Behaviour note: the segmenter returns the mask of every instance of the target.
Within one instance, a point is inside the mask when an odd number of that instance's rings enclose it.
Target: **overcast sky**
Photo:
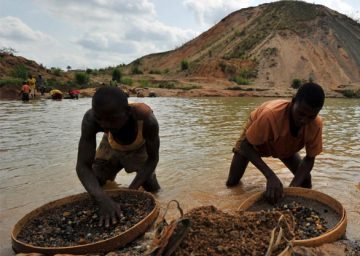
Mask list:
[[[97,68],[117,65],[123,63],[128,63],[141,56],[152,53],[171,50],[204,32],[230,13],[245,7],[253,6],[272,1],[250,0],[0,0],[0,47],[11,47],[17,50],[16,55],[20,55],[49,67],[59,67],[64,69],[69,65],[73,68]],[[359,18],[360,0],[312,0],[307,2],[325,5],[333,9],[352,17]]]

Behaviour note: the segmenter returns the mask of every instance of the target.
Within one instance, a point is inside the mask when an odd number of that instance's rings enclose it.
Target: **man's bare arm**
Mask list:
[[[76,169],[78,177],[87,191],[98,201],[105,195],[99,183],[92,170],[92,164],[94,160],[96,149],[96,134],[99,130],[96,126],[96,124],[91,110],[89,110],[84,116],[82,123],[81,134],[78,150],[78,156]]]
[[[132,182],[129,187],[131,189],[138,189],[151,175],[155,170],[156,167],[159,160],[159,149],[160,145],[159,132],[159,128],[158,123],[153,113],[144,123],[144,130],[143,134],[146,141],[146,147],[148,158],[145,164],[144,169],[139,171]]]
[[[306,177],[308,177],[314,165],[315,159],[315,157],[311,157],[305,156],[302,160],[294,177],[290,184],[290,186],[294,187],[298,187],[302,184]]]
[[[272,203],[276,203],[276,202],[283,194],[283,187],[281,182],[274,172],[271,169],[262,159],[259,153],[255,149],[253,145],[245,138],[242,142],[240,148],[241,154],[248,158],[251,163],[260,170],[267,180],[266,190],[265,195],[268,200]]]

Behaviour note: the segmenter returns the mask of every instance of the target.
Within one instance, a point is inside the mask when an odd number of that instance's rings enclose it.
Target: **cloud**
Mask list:
[[[100,51],[103,56],[111,56],[110,60],[115,55],[121,58],[123,62],[129,62],[137,58],[150,53],[171,50],[196,36],[198,32],[190,29],[185,29],[169,26],[157,20],[155,5],[147,0],[134,0],[130,1],[124,0],[108,0],[72,1],[67,0],[63,1],[43,1],[38,1],[47,12],[73,27],[77,27],[78,33],[77,38],[71,39],[73,43],[83,48],[84,53],[88,56],[98,56]],[[119,63],[111,63],[115,65]]]
[[[110,22],[116,20],[126,20],[127,17],[151,17],[155,15],[155,5],[147,0],[134,0],[130,1],[126,0],[77,0],[79,1],[67,0],[58,1],[54,0],[37,0],[36,2],[43,8],[53,15],[70,22],[75,25],[86,26],[86,25],[100,22]]]
[[[51,40],[51,37],[50,37],[43,33],[32,29],[24,23],[19,18],[10,16],[5,16],[7,17],[0,18],[0,37],[2,40],[19,41],[24,43],[28,43],[30,41],[34,42],[35,41]]]
[[[218,22],[223,18],[233,12],[242,8],[248,7],[254,1],[240,0],[184,0],[183,3],[187,8],[195,13],[196,18],[200,25],[205,26],[211,26]]]

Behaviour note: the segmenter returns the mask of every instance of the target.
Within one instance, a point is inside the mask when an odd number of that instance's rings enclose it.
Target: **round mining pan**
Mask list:
[[[284,198],[280,201],[288,202],[294,200],[306,205],[309,205],[319,212],[322,212],[322,217],[328,222],[327,231],[319,236],[307,239],[298,240],[294,240],[292,244],[295,246],[317,246],[335,241],[342,237],[346,233],[347,219],[346,211],[340,202],[330,196],[318,191],[310,189],[295,187],[284,188]],[[273,206],[265,201],[263,197],[264,192],[257,192],[248,198],[240,205],[239,210],[250,211],[255,211],[271,209]]]
[[[132,196],[137,194],[151,199],[155,206],[147,216],[128,229],[113,237],[95,242],[86,244],[62,247],[46,247],[34,246],[18,240],[17,237],[25,224],[39,215],[49,210],[67,204],[91,198],[88,193],[83,193],[67,197],[50,202],[34,210],[27,214],[15,224],[11,234],[12,246],[15,252],[20,253],[40,253],[48,255],[61,254],[76,254],[99,253],[108,252],[117,248],[120,248],[131,242],[136,238],[146,232],[146,231],[156,219],[159,213],[160,206],[158,202],[151,193],[134,190],[124,189],[118,189],[114,190],[107,190],[106,193],[110,196],[115,197],[121,195],[131,194]]]

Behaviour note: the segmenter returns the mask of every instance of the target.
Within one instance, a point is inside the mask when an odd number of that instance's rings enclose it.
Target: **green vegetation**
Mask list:
[[[244,68],[239,71],[239,77],[241,77],[245,79],[247,79],[256,78],[257,76],[258,70],[256,69]]]
[[[156,87],[158,86],[153,86],[153,84],[152,84],[147,80],[139,80],[140,86],[138,87],[145,88],[152,87]]]
[[[62,70],[59,68],[52,67],[51,70],[51,71],[54,75],[59,76],[62,74]]]
[[[6,54],[13,55],[17,52],[14,48],[10,47],[4,47],[0,48],[0,54]]]
[[[175,84],[167,81],[165,81],[161,82],[158,86],[159,88],[174,89],[175,89],[176,85],[175,87]]]
[[[131,72],[133,75],[142,74],[143,74],[143,73],[137,65],[135,66],[133,66]]]
[[[182,60],[181,63],[181,70],[183,71],[188,69],[189,68],[189,64],[187,60]]]
[[[112,73],[112,80],[115,81],[119,82],[121,81],[122,73],[120,69],[119,68],[115,68]]]
[[[291,87],[295,89],[297,89],[302,85],[302,81],[300,79],[296,78],[292,80],[292,82]]]
[[[230,81],[233,81],[240,85],[249,85],[250,83],[251,82],[247,79],[240,76],[235,76],[231,78]]]
[[[271,47],[264,49],[262,52],[262,54],[266,57],[276,56],[278,52],[278,49],[275,47]]]
[[[176,88],[178,89],[185,90],[200,89],[202,88],[202,86],[194,85],[186,85],[184,86],[180,86]]]
[[[149,74],[161,74],[161,71],[156,69],[155,70],[151,70],[150,69]]]
[[[342,96],[344,96],[348,98],[360,98],[360,92],[359,88],[358,90],[353,90],[347,89],[349,90],[344,90],[340,92],[344,95]]]
[[[5,85],[17,86],[21,86],[22,84],[23,79],[21,78],[3,78],[5,79],[0,79],[0,87],[7,86]]]
[[[19,65],[15,66],[11,73],[11,76],[16,78],[20,78],[24,79],[24,80],[28,78],[29,71],[27,67],[21,64],[22,65]]]
[[[129,77],[122,77],[121,79],[121,83],[127,85],[131,86],[133,84],[133,80]]]
[[[75,76],[74,78],[76,83],[80,85],[84,85],[88,83],[89,81],[89,75],[85,72],[76,72],[74,76]]]

